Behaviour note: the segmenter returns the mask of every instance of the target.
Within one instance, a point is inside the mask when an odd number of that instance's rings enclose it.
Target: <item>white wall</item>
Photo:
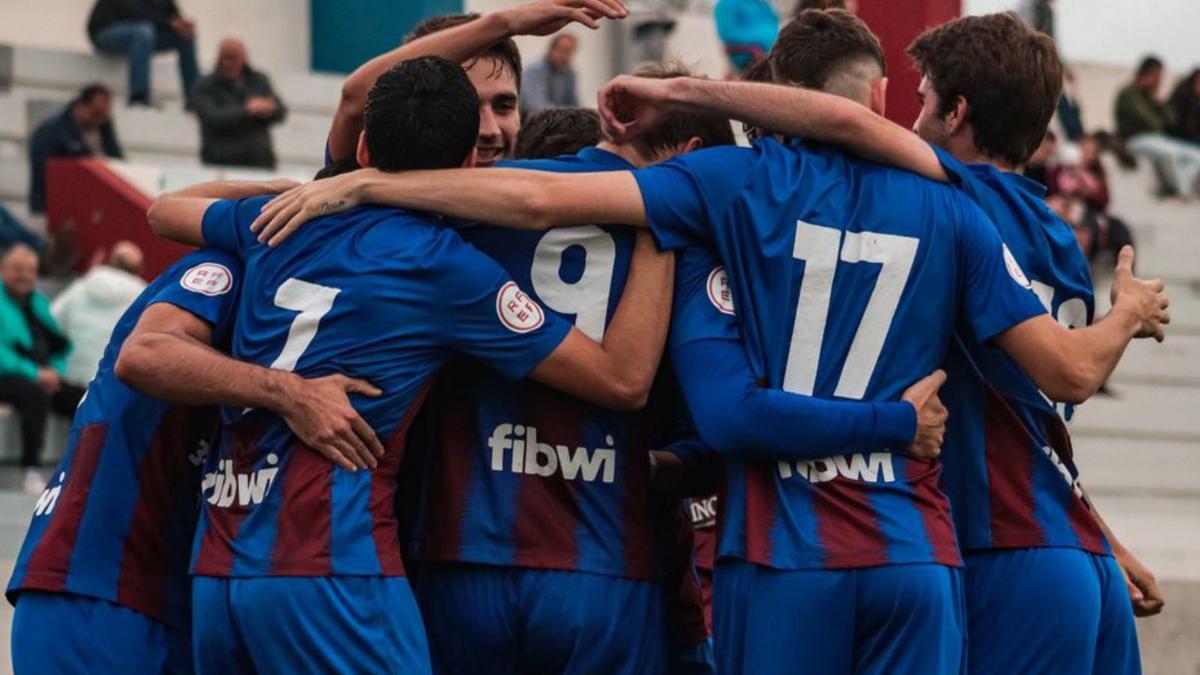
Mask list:
[[[309,4],[307,0],[176,0],[183,13],[198,23],[198,54],[202,71],[207,71],[215,59],[217,43],[224,37],[232,36],[246,39],[253,64],[272,73],[309,70]],[[0,42],[78,51],[92,51],[86,35],[86,24],[93,0],[0,0]]]
[[[1178,74],[1200,65],[1200,51],[1197,47],[1196,34],[1200,27],[1200,0],[1057,0],[1055,4],[1057,41],[1066,60],[1121,66],[1131,68],[1146,54],[1152,52],[1163,58],[1171,71]],[[1016,0],[964,0],[964,10],[969,13],[980,14],[1016,8],[1020,3]]]

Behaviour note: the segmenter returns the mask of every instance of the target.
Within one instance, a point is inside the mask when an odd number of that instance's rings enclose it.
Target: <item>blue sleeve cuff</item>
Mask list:
[[[886,447],[897,448],[906,448],[912,443],[916,436],[917,428],[917,419],[916,408],[910,403],[903,401],[874,403],[876,415],[876,433],[880,440],[886,443]]]

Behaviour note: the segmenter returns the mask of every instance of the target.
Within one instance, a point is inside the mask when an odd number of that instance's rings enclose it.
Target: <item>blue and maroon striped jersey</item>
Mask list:
[[[1046,310],[1020,281],[1019,269],[1006,267],[1001,240],[983,213],[962,192],[899,170],[858,160],[830,147],[797,141],[786,144],[764,139],[752,148],[704,149],[634,173],[643,198],[650,227],[663,249],[709,243],[724,263],[742,337],[754,368],[768,386],[818,398],[875,401],[896,400],[906,387],[941,366],[957,321],[983,341]],[[911,458],[898,447],[881,447],[877,451],[839,454],[816,460],[769,462],[732,457],[726,464],[718,554],[781,569],[849,568],[908,563],[961,563],[946,498],[938,486],[939,462]]]
[[[113,371],[120,349],[146,308],[157,303],[170,303],[212,324],[214,345],[225,344],[231,331],[241,282],[241,264],[223,251],[207,250],[187,255],[145,289],[117,323],[96,373],[75,416],[64,457],[38,502],[7,591],[10,602],[23,590],[63,592],[105,599],[180,628],[189,624],[190,586],[187,574],[188,554],[198,511],[200,468],[218,429],[218,409],[171,405],[134,391],[118,380]]]
[[[247,362],[295,372],[307,379],[336,373],[369,381],[384,392],[376,398],[351,395],[353,405],[388,448],[376,470],[351,472],[339,469],[297,440],[278,415],[264,411],[226,411],[220,443],[207,461],[202,486],[202,514],[194,545],[193,574],[221,577],[370,575],[403,576],[396,507],[397,477],[407,430],[435,372],[456,355],[474,356],[512,379],[523,377],[559,346],[571,327],[530,299],[495,262],[462,240],[457,233],[413,212],[366,206],[313,220],[281,246],[269,250],[248,229],[267,197],[213,203],[204,214],[203,237],[211,245],[235,252],[244,260],[246,292],[239,307],[231,354]]]
[[[1108,553],[1109,545],[1091,513],[1091,506],[1081,487],[1064,421],[1024,371],[1003,352],[963,333],[952,349],[947,364],[949,379],[942,396],[950,414],[944,448],[942,486],[951,501],[956,526],[963,551],[1051,546],[1080,548],[1095,553]],[[1026,177],[983,164],[963,165],[950,154],[936,149],[946,173],[987,213],[1037,296],[1052,316],[1068,327],[1088,326],[1094,315],[1093,286],[1089,267],[1071,229],[1044,202],[1045,188]]]
[[[648,454],[650,442],[644,414],[612,411],[582,401],[530,381],[509,382],[476,365],[461,362],[444,375],[431,402],[437,435],[428,463],[427,498],[413,547],[414,558],[428,562],[453,562],[584,571],[640,579],[658,576],[648,501]],[[494,259],[551,314],[571,323],[599,342],[622,295],[631,264],[634,236],[629,228],[604,225],[529,232],[472,224],[458,227],[464,239]],[[549,160],[504,162],[504,166],[560,172],[623,170],[633,168],[620,156],[590,147],[577,154]]]

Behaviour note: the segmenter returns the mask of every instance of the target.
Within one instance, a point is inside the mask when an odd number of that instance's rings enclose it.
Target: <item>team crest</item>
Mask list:
[[[544,312],[538,303],[520,289],[515,282],[509,281],[502,286],[497,295],[497,314],[504,326],[513,332],[520,334],[528,333],[542,326],[545,320]]]
[[[232,287],[232,275],[229,269],[217,263],[207,262],[190,268],[183,276],[180,282],[181,286],[187,290],[209,296],[218,296],[228,293]]]
[[[730,286],[727,273],[722,266],[717,266],[710,273],[707,280],[707,293],[711,302],[717,310],[726,315],[736,315]]]
[[[1007,269],[1011,277],[1020,285],[1028,289],[1033,287],[1013,255],[1007,245],[1002,245],[1004,261]]]

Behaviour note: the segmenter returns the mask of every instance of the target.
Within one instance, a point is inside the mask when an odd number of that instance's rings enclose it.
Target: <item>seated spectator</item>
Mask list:
[[[524,114],[532,114],[551,107],[574,107],[579,105],[577,91],[576,74],[572,66],[572,61],[578,46],[577,38],[572,35],[563,33],[554,37],[544,58],[527,66],[522,76],[521,98]]]
[[[1077,92],[1073,70],[1067,67],[1064,71],[1064,84],[1056,111],[1057,118],[1068,141],[1079,142],[1084,135],[1084,127],[1082,119],[1082,111]]]
[[[1194,143],[1200,144],[1200,69],[1196,69],[1180,82],[1173,91],[1169,100],[1175,119],[1175,124],[1171,134],[1178,138]]]
[[[282,121],[286,115],[286,108],[273,90],[269,78],[248,65],[246,48],[240,40],[228,38],[221,42],[216,67],[213,73],[201,78],[192,91],[192,106],[200,120],[201,134],[201,158],[205,163],[255,167],[273,169],[276,164],[269,127]]]
[[[1153,162],[1161,183],[1159,193],[1165,196],[1182,195],[1200,195],[1200,146],[1174,139],[1166,135],[1174,128],[1175,120],[1171,108],[1157,98],[1163,77],[1164,68],[1161,60],[1151,56],[1143,60],[1138,69],[1134,81],[1121,90],[1114,105],[1118,134],[1132,153],[1146,157]]]
[[[128,100],[130,105],[151,106],[151,61],[155,52],[177,51],[182,93],[186,99],[198,76],[198,69],[195,53],[195,24],[181,15],[174,0],[97,0],[89,18],[87,28],[89,37],[96,49],[103,54],[125,56],[129,59]]]
[[[594,110],[586,108],[571,108],[548,108],[532,115],[522,125],[515,148],[515,159],[544,159],[577,153],[584,148],[594,146],[602,140],[601,124],[599,114]]]
[[[1108,207],[1109,195],[1106,176],[1100,164],[1098,146],[1094,138],[1085,137],[1079,146],[1064,145],[1058,150],[1056,163],[1050,170],[1048,176],[1048,193],[1059,194],[1082,201],[1088,209],[1104,212]]]
[[[140,275],[144,255],[138,246],[123,240],[113,246],[106,264],[97,265],[66,288],[52,303],[50,312],[73,347],[67,361],[64,379],[68,384],[86,387],[94,375],[113,330],[123,313],[147,285]]]
[[[43,213],[46,209],[46,164],[49,159],[57,157],[68,158],[99,156],[121,158],[123,154],[111,121],[112,94],[107,87],[97,84],[86,86],[63,111],[42,122],[31,135],[29,143],[30,175],[29,207],[32,213]]]
[[[47,418],[50,410],[72,416],[85,390],[63,382],[70,345],[51,314],[47,298],[35,289],[38,276],[38,257],[33,249],[23,244],[14,244],[0,256],[0,401],[15,409],[20,422],[22,443],[21,466],[25,468],[24,488],[31,494],[39,494],[45,487],[45,480],[36,469],[44,440]]]

